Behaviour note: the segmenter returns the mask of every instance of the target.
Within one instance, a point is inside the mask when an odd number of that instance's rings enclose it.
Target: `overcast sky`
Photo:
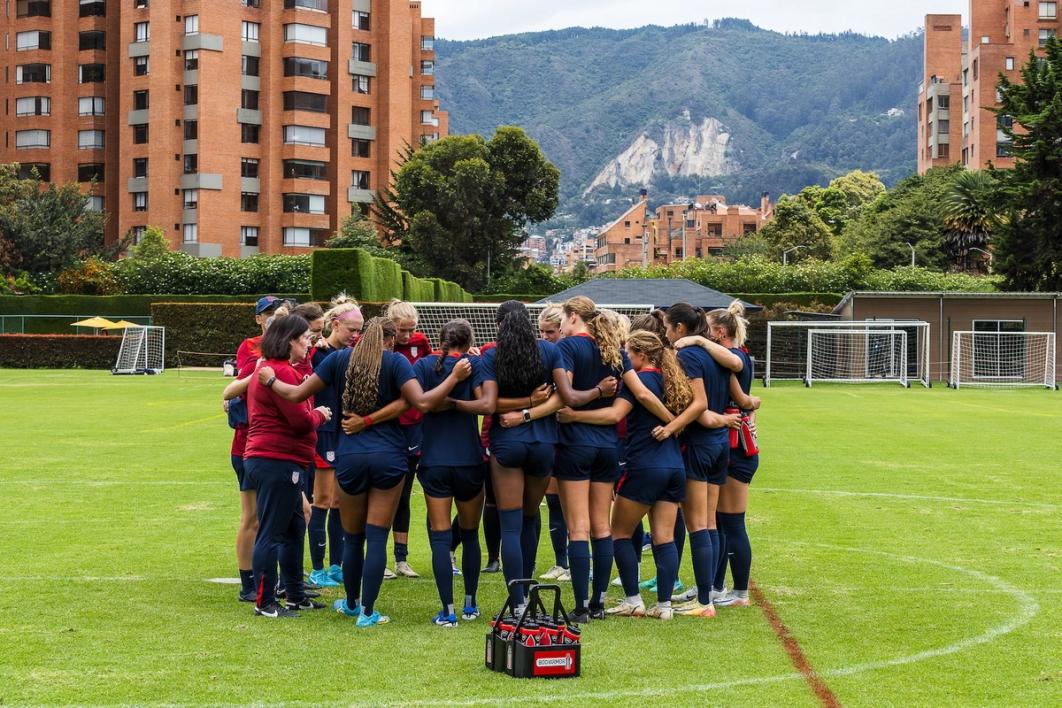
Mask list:
[[[616,0],[422,0],[423,14],[437,19],[436,35],[449,39],[472,39],[512,33],[557,29],[574,26],[598,26],[625,28],[654,24],[666,26],[726,17],[747,18],[760,27],[782,32],[834,33],[851,30],[866,34],[894,37],[922,27],[925,13],[962,13],[966,22],[969,4],[968,0]]]

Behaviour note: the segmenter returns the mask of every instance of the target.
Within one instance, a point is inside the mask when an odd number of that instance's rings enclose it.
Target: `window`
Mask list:
[[[421,75],[434,75],[434,62],[429,60],[422,60],[421,63]]]
[[[941,120],[937,122],[937,134],[948,134],[950,130],[950,120]]]
[[[979,63],[977,59],[974,59],[972,65],[972,77],[974,81],[977,81],[979,72],[978,71],[978,65]]]
[[[241,4],[246,7],[257,8],[261,8],[261,0],[241,0]]]
[[[1057,18],[1057,2],[1039,2],[1039,19],[1048,19],[1053,20]]]
[[[1005,70],[1009,71],[1013,71],[1015,67],[1015,57],[1005,57]]]
[[[371,62],[371,47],[369,44],[360,42],[354,42],[352,45],[352,56],[355,61]]]
[[[296,110],[300,110],[323,113],[327,111],[327,95],[296,91],[287,91],[283,93],[283,109],[287,111]]]
[[[193,71],[198,69],[199,50],[185,50],[183,54],[184,58],[184,69],[187,71]]]
[[[296,144],[322,147],[326,145],[326,131],[324,128],[296,125],[286,125],[284,128],[284,142],[287,144]]]
[[[285,178],[322,180],[326,178],[326,168],[327,166],[325,162],[293,159],[283,161],[283,174]]]
[[[143,236],[146,232],[146,226],[142,225],[137,225],[130,228],[128,234],[133,237],[133,245],[139,245]]]
[[[96,83],[105,81],[105,64],[84,64],[79,66],[79,83]]]
[[[328,8],[328,4],[327,0],[284,0],[284,9],[307,9],[327,12]]]
[[[79,17],[100,16],[105,16],[105,8],[106,10],[105,0],[80,0],[80,10]]]
[[[1039,29],[1039,46],[1042,47],[1046,45],[1049,39],[1056,36],[1057,32],[1053,29]]]
[[[79,51],[100,50],[105,50],[105,40],[106,34],[102,31],[85,31],[79,33]]]
[[[197,224],[183,224],[183,243],[196,243],[198,240]]]
[[[79,97],[79,116],[100,116],[104,115],[104,109],[105,101],[104,97]]]
[[[245,124],[241,124],[241,143],[248,144],[257,144],[260,140],[260,125]]]
[[[183,174],[193,174],[198,173],[198,158],[197,154],[188,154],[183,156]]]
[[[367,95],[370,93],[370,77],[361,75],[353,75],[352,90],[356,93]]]
[[[241,158],[241,177],[246,178],[259,178],[259,160],[252,158]]]
[[[50,146],[50,131],[46,130],[26,130],[15,132],[15,140],[16,148],[22,149],[37,148],[46,148]]]
[[[19,179],[38,179],[43,182],[50,182],[50,163],[19,163],[18,176]]]
[[[420,88],[420,96],[422,100],[435,100],[435,87],[432,85],[422,85]]]
[[[148,158],[133,158],[132,162],[133,170],[133,178],[146,178],[148,175]]]
[[[240,226],[240,242],[242,246],[251,246],[258,247],[259,228],[256,226]]]
[[[147,192],[136,192],[132,194],[133,210],[135,212],[143,212],[148,210],[148,196]]]
[[[104,209],[104,198],[101,196],[88,196],[84,211],[89,211],[102,212]]]
[[[371,141],[362,139],[351,139],[352,149],[352,157],[369,158],[371,155]]]
[[[251,110],[259,110],[259,91],[244,89],[241,92],[241,108]]]
[[[434,36],[421,36],[421,51],[434,51]]]
[[[948,159],[950,152],[948,143],[937,144],[937,153],[936,158],[941,159]]]
[[[248,76],[260,76],[260,57],[244,55],[241,58],[241,74]]]
[[[259,203],[259,193],[241,192],[241,212],[257,212]]]
[[[133,92],[133,110],[146,110],[149,106],[149,94],[148,90],[138,90]]]
[[[950,96],[939,96],[937,100],[937,105],[938,109],[948,109],[950,106]]]
[[[252,42],[259,42],[260,23],[255,22],[243,21],[242,23],[241,36],[243,41]]]
[[[286,212],[318,214],[325,214],[325,197],[321,195],[293,194],[283,194],[283,211]]]
[[[185,120],[183,124],[183,140],[196,140],[198,137],[198,120]]]
[[[198,105],[198,89],[197,85],[186,85],[184,88],[184,105]]]
[[[50,64],[37,63],[31,64],[20,65],[16,67],[16,84],[31,83],[50,83],[51,77],[51,68]]]
[[[138,22],[134,24],[134,42],[145,42],[149,41],[150,35],[150,22]]]
[[[317,79],[327,79],[328,62],[297,57],[285,57],[283,61],[284,72],[284,76],[289,77],[295,76],[312,78]]]
[[[352,16],[352,26],[356,29],[368,31],[371,29],[370,16],[368,12],[354,10]]]
[[[50,17],[51,13],[50,0],[17,0],[16,7],[16,15],[18,18],[29,17]]]
[[[134,70],[133,71],[134,76],[141,76],[149,74],[149,64],[147,56],[133,57]]]
[[[134,8],[140,9],[149,7],[149,0],[134,0]]]
[[[199,15],[186,15],[184,19],[185,35],[192,35],[199,33]]]
[[[287,227],[283,229],[283,246],[303,247],[320,246],[330,237],[329,231],[325,229],[314,229],[294,227]]]
[[[370,125],[370,109],[366,107],[353,106],[352,109],[352,116],[351,123],[357,125]]]
[[[198,189],[185,189],[183,192],[183,209],[196,209],[198,205]]]
[[[433,125],[435,122],[433,111],[429,110],[422,110],[421,113],[421,124],[428,125]]]
[[[93,181],[100,182],[104,180],[104,165],[101,163],[90,163],[86,164],[79,164],[77,168],[77,182],[89,182]]]
[[[322,27],[297,23],[284,24],[284,40],[287,42],[294,42],[311,44],[323,46],[327,46],[327,29]]]
[[[1008,141],[997,142],[996,147],[996,156],[999,157],[1006,158],[1013,157],[1013,143]]]
[[[370,174],[368,171],[358,170],[352,170],[352,186],[357,189],[361,189],[365,190],[370,189]]]
[[[104,131],[100,130],[83,130],[78,132],[78,145],[79,149],[100,149],[104,148]]]
[[[147,144],[149,133],[147,124],[138,124],[132,126],[133,132],[133,144]]]
[[[51,46],[50,39],[52,34],[47,31],[29,31],[16,33],[16,51],[45,50],[50,50]]]
[[[39,97],[22,97],[16,99],[16,116],[22,116],[38,115],[43,116],[50,115],[50,97],[41,96]]]

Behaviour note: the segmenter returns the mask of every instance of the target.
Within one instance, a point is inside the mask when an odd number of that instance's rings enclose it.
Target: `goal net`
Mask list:
[[[987,332],[959,331],[953,333],[949,385],[955,389],[965,386],[1002,388],[1033,387],[1056,388],[1056,355],[1055,334],[1051,332]]]
[[[162,373],[164,369],[165,345],[165,328],[154,326],[129,327],[125,330],[116,364],[112,370],[112,374],[155,374]]]
[[[812,329],[808,331],[807,343],[805,384],[810,387],[813,382],[865,383],[896,382],[908,387],[907,334],[902,330],[835,328],[831,329]]]
[[[780,321],[768,323],[764,369],[764,386],[769,387],[773,381],[782,380],[806,381],[808,377],[809,351],[812,330],[819,332],[810,355],[819,357],[824,374],[830,366],[841,367],[845,358],[862,371],[881,371],[884,364],[881,353],[882,348],[899,346],[899,338],[889,333],[904,333],[902,345],[905,349],[904,373],[907,381],[920,383],[927,388],[931,386],[930,375],[930,326],[927,322],[915,320],[818,320],[814,321]],[[892,380],[875,375],[852,377],[837,377],[838,380],[868,379],[872,381],[899,380],[898,370]],[[862,335],[828,338],[825,333],[842,331],[862,331]],[[814,380],[824,380],[813,370]],[[883,337],[871,337],[870,334],[883,334]]]
[[[473,330],[476,346],[496,340],[497,330],[495,321],[499,303],[412,303],[418,311],[418,330],[426,335],[433,345],[438,344],[438,336],[442,326],[451,319],[461,318],[469,321]],[[650,313],[654,308],[650,305],[618,304],[620,305],[598,304],[599,309],[609,309],[632,318],[638,315]],[[544,304],[527,304],[533,328],[537,328],[537,317],[548,305]]]

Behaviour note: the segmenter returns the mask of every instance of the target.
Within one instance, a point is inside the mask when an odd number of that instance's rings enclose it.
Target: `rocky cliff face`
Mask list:
[[[626,187],[649,184],[656,174],[672,176],[719,176],[734,173],[739,166],[726,155],[732,138],[729,132],[715,117],[705,117],[699,124],[693,121],[689,111],[684,111],[682,115],[671,121],[641,133],[629,146],[601,170],[584,193],[588,193],[599,186]]]

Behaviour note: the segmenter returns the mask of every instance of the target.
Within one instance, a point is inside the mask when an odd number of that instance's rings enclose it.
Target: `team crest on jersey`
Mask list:
[[[411,357],[416,358],[418,354],[418,347],[414,346],[412,347],[411,348]]]
[[[298,471],[293,471],[291,477],[293,485],[294,484],[298,484],[300,479],[300,472]]]
[[[334,462],[335,458],[335,454],[334,451],[327,451],[325,456],[327,461],[330,462]]]

